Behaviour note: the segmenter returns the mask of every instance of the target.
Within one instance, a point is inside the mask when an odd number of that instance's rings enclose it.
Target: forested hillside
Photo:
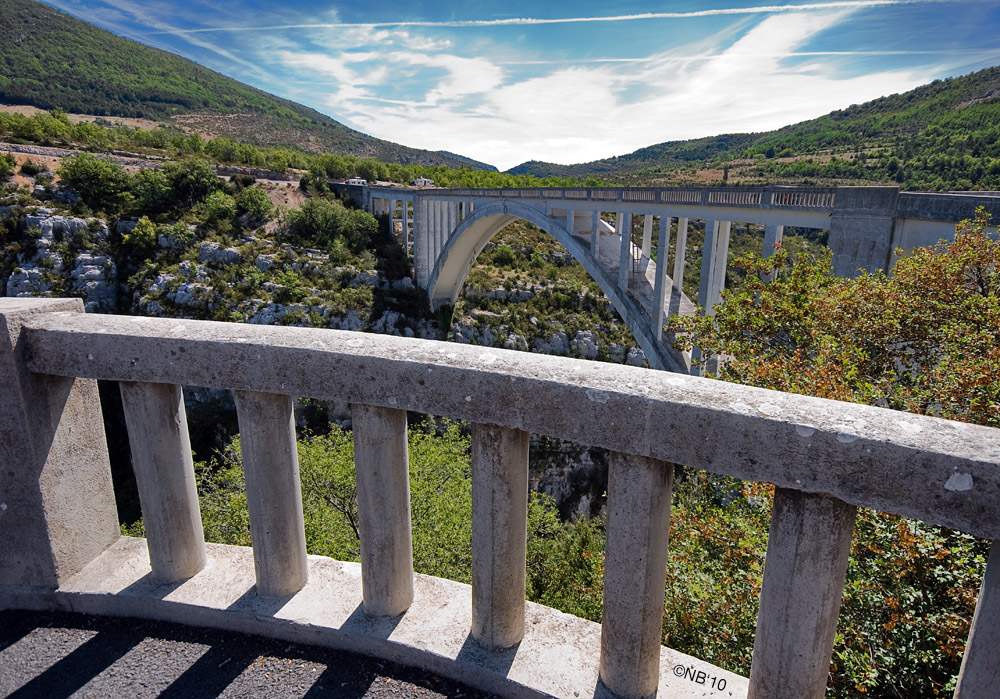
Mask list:
[[[186,122],[224,136],[261,145],[294,146],[309,151],[342,153],[390,162],[487,168],[492,167],[454,154],[424,151],[377,139],[351,129],[308,107],[267,94],[174,54],[119,37],[33,0],[4,0],[0,5],[0,103],[62,109],[74,113],[164,120],[187,114]],[[212,119],[219,115],[245,115],[243,119]]]
[[[694,140],[661,143],[616,158],[569,166],[530,162],[508,171],[520,174],[587,177],[595,175],[629,184],[898,184],[913,190],[1000,190],[1000,66],[961,77],[937,81],[914,90],[847,107],[816,119],[760,134],[730,134]]]

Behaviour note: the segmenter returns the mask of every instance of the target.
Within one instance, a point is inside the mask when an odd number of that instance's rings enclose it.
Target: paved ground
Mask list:
[[[61,613],[0,611],[0,697],[25,698],[98,697],[139,699],[158,696],[178,699],[192,697],[335,697],[347,699],[425,698],[486,699],[489,695],[416,670],[347,653],[287,643],[259,637],[151,621]]]

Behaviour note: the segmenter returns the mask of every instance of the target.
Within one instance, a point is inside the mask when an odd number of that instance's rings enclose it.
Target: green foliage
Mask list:
[[[95,211],[103,211],[116,214],[126,209],[133,201],[133,196],[130,191],[131,179],[128,173],[121,165],[86,152],[80,152],[63,160],[58,173],[63,184],[75,190],[86,205]]]
[[[198,158],[189,158],[181,161],[167,163],[162,170],[167,184],[171,191],[174,202],[180,205],[190,207],[203,200],[210,194],[222,189],[223,184],[209,164],[205,160]]]
[[[8,153],[0,153],[0,182],[7,180],[13,175],[16,165],[16,161],[12,154]]]
[[[146,251],[150,250],[155,246],[157,238],[157,232],[155,224],[152,223],[148,217],[144,216],[139,219],[136,225],[130,232],[123,234],[122,239],[123,245],[136,251]]]
[[[309,198],[299,210],[290,212],[289,219],[288,232],[292,241],[298,244],[327,249],[334,256],[342,258],[345,252],[359,254],[371,246],[378,232],[378,222],[372,215],[360,210],[348,210],[339,200],[327,198]]]
[[[854,280],[832,277],[828,257],[817,261],[800,256],[790,270],[783,251],[766,260],[753,256],[740,262],[748,274],[742,290],[726,292],[714,315],[674,320],[667,329],[685,334],[680,346],[698,345],[706,355],[726,355],[718,376],[729,381],[892,408],[1000,427],[1000,242],[984,234],[989,221],[981,211],[974,220],[959,224],[955,241],[917,250],[897,262],[893,276],[863,275]],[[989,545],[971,536],[863,509],[858,517],[833,660],[829,696],[936,696],[953,689]],[[728,654],[731,669],[746,669],[745,634],[752,621],[731,614],[728,620],[737,647]],[[759,522],[761,537],[767,524]],[[762,281],[777,273],[775,281]]]
[[[217,225],[222,222],[229,222],[235,217],[237,210],[237,203],[232,197],[221,191],[215,191],[208,195],[204,200],[204,204],[208,222]]]
[[[414,569],[418,572],[471,583],[471,483],[469,439],[458,423],[445,421],[440,431],[409,430],[409,457]],[[327,434],[299,439],[298,450],[308,553],[344,560],[359,560],[359,545],[353,443],[351,433],[333,425]],[[239,438],[235,438],[212,462],[196,464],[203,524],[207,541],[240,545],[250,545],[249,526]],[[528,558],[539,565],[549,565],[553,542],[560,529],[557,516],[551,512],[551,500],[534,494],[529,501]]]
[[[245,216],[250,220],[254,222],[260,222],[268,220],[271,216],[274,210],[274,206],[268,197],[266,192],[256,187],[249,186],[244,188],[240,193],[237,202],[237,209],[240,214]]]
[[[19,173],[25,176],[33,177],[44,171],[44,167],[29,158],[23,161],[19,169]]]

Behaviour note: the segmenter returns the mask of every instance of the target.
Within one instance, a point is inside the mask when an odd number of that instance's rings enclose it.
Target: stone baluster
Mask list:
[[[406,411],[359,404],[351,404],[356,474],[364,612],[376,616],[395,616],[407,610],[413,599],[413,568]]]
[[[774,498],[752,661],[748,699],[791,697],[798,699],[821,699],[825,692],[854,526],[856,508],[830,496],[777,488]]]
[[[263,595],[280,597],[295,593],[307,583],[308,571],[303,515],[292,401],[289,396],[245,391],[235,391],[247,495],[247,500],[258,592]]]
[[[600,668],[600,677],[605,686],[619,696],[632,698],[649,697],[658,687],[664,599],[664,593],[673,470],[672,465],[649,458],[611,452],[609,464],[608,495],[608,514]]]
[[[205,544],[198,500],[191,448],[181,387],[173,384],[120,382],[120,388],[150,560],[152,576],[168,582],[186,579],[201,571],[206,561]]]
[[[522,640],[525,624],[526,549],[529,433],[491,425],[475,424],[473,428],[472,461],[472,542],[473,546],[472,613],[472,635],[479,644],[488,648],[509,648]]]
[[[975,699],[1000,696],[1000,676],[997,671],[998,661],[1000,657],[1000,545],[995,540],[992,545],[958,680],[954,695],[955,699]]]

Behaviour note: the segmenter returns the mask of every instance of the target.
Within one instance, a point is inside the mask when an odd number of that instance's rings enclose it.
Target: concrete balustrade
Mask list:
[[[601,647],[600,679],[614,694],[635,699],[652,695],[659,685],[659,667],[673,471],[673,465],[643,457],[612,452],[609,457],[608,496],[608,512]]]
[[[829,496],[778,488],[774,497],[750,677],[749,699],[768,699],[785,696],[800,699],[821,699],[825,693],[857,508]]]
[[[262,595],[279,597],[294,594],[307,583],[308,571],[304,525],[292,402],[291,396],[238,390],[234,394],[238,414],[251,534],[258,591]]]
[[[153,576],[164,581],[171,582],[189,578],[202,569],[206,560],[205,545],[185,410],[181,387],[175,384],[120,382],[120,388],[132,457],[132,464],[136,479]]]
[[[0,606],[57,607],[95,613],[159,617],[347,648],[415,664],[502,695],[575,697],[601,695],[604,687],[621,696],[705,697],[699,677],[716,677],[730,697],[820,697],[824,690],[857,505],[866,506],[995,539],[1000,537],[1000,430],[631,367],[412,339],[313,329],[79,314],[80,302],[0,300],[0,375],[14,387],[0,406],[0,454],[10,479],[0,487]],[[168,567],[154,561],[163,539],[151,527],[149,541],[118,536],[93,378],[122,381],[134,447],[183,453],[183,413],[177,385],[202,385],[236,391],[254,549],[207,545],[211,563],[164,594],[161,584],[146,580]],[[672,463],[777,484],[750,681],[660,646],[669,529]],[[604,612],[600,628],[524,601],[528,432],[610,449]],[[410,410],[473,422],[473,587],[412,574],[404,412]],[[362,566],[306,556],[291,401],[293,395],[345,400],[353,404]],[[956,696],[965,699],[996,694],[994,659],[998,652],[998,554],[993,553],[983,586]],[[165,508],[188,464],[139,466],[144,509]]]
[[[0,585],[52,588],[80,572],[85,565],[119,539],[120,533],[113,493],[109,459],[96,380],[41,374],[28,369],[29,348],[23,327],[42,314],[60,312],[84,315],[81,299],[5,299],[0,299],[0,457]]]
[[[492,425],[476,424],[473,428],[472,459],[472,539],[473,555],[472,588],[472,635],[479,644],[488,648],[507,648],[521,641],[525,629],[526,546],[529,434],[523,431],[506,429]]]
[[[954,699],[976,699],[1000,696],[1000,676],[997,671],[1000,654],[1000,545],[994,539],[990,553],[958,680]]]
[[[407,421],[405,411],[353,403],[351,410],[355,458],[364,608],[366,613],[376,616],[395,616],[406,611],[413,600],[413,563],[408,464]]]

